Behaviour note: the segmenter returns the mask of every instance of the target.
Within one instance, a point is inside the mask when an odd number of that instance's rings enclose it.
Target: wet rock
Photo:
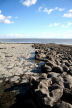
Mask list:
[[[39,83],[39,80],[36,79],[36,77],[33,77],[33,76],[29,78],[30,88],[31,86],[31,93],[33,89],[36,89]]]
[[[36,99],[39,100],[39,103],[44,105],[49,106],[51,107],[55,105],[56,102],[58,102],[58,99],[59,101],[62,96],[63,94],[63,89],[62,78],[60,77],[55,77],[57,78],[54,77],[50,77],[52,78],[42,79],[37,79],[37,81],[38,82],[40,83],[35,84],[37,86],[34,87],[32,87],[31,92],[32,91],[33,91],[32,94],[33,92],[36,96]],[[34,83],[35,81],[36,83],[36,80],[32,79],[30,82],[30,85],[32,86],[34,86]]]
[[[69,67],[70,71],[72,71],[72,66]]]
[[[41,60],[38,64],[39,67],[41,67],[45,65],[46,64],[42,61]]]
[[[39,45],[35,45],[35,48],[39,50],[39,52],[38,53],[40,57],[41,52],[43,56],[43,53],[47,56],[43,57],[41,55],[41,58],[45,63],[41,68],[42,75],[40,72],[40,75],[38,79],[35,80],[38,81],[38,85],[33,90],[33,88],[31,89],[35,95],[38,104],[42,106],[39,106],[44,108],[43,105],[50,108],[52,107],[53,108],[72,108],[72,80],[72,46],[65,45],[49,44],[43,45],[45,44],[37,44]]]
[[[35,59],[41,60],[43,58],[47,56],[41,51],[36,50],[35,53]]]
[[[69,68],[65,65],[62,66],[63,70],[63,71],[68,72],[69,70]]]
[[[69,67],[70,65],[70,63],[66,62],[65,61],[65,65]]]
[[[47,74],[46,73],[42,73],[40,77],[40,79],[47,79]]]
[[[63,68],[59,66],[56,66],[52,68],[53,73],[54,72],[61,73],[63,72]]]
[[[53,60],[54,58],[52,56],[47,54],[46,57],[48,60]]]
[[[61,64],[59,59],[57,59],[55,60],[57,65],[60,65]]]
[[[63,98],[62,96],[63,100],[64,100],[68,102],[72,103],[72,99],[71,101],[72,97],[72,76],[68,75],[64,76],[64,87]]]
[[[47,65],[51,67],[56,66],[55,62],[53,61],[49,61],[49,59],[46,63]]]
[[[55,108],[72,108],[72,105],[69,103],[63,101],[59,103],[58,102]]]
[[[62,88],[64,88],[64,84],[62,83],[64,83],[63,79],[60,75],[59,73],[52,72],[48,73],[48,76],[47,77],[52,79],[52,82],[57,84]]]
[[[45,66],[44,64],[41,68],[43,73],[46,73],[52,71],[52,68],[49,66],[45,64]]]
[[[60,76],[60,74],[55,72],[49,72],[47,76],[47,78],[55,77],[58,78],[56,77]]]
[[[64,82],[65,88],[71,89],[72,87],[72,76],[70,75],[66,75],[64,78]]]

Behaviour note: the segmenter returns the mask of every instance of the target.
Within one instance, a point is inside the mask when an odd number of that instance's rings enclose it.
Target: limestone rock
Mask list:
[[[72,108],[72,105],[66,102],[63,101],[59,103],[58,102],[55,108]]]
[[[62,67],[58,66],[56,66],[52,68],[52,70],[53,72],[62,73],[63,71]]]

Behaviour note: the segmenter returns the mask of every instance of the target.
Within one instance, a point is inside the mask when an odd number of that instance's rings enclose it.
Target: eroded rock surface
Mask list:
[[[35,57],[37,60],[44,61],[45,64],[41,66],[41,72],[39,78],[35,79],[36,78],[31,78],[30,80],[31,92],[35,95],[37,102],[39,106],[45,108],[45,107],[52,108],[72,108],[72,46],[61,45],[51,44],[35,44],[34,46],[36,49],[36,54],[35,52],[36,56]]]

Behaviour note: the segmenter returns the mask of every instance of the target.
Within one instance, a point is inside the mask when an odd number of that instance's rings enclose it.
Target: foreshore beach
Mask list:
[[[35,108],[39,108],[37,107],[46,108],[72,108],[72,45],[53,44],[24,44],[18,43],[20,44],[14,43],[0,43],[0,108],[19,108],[22,106],[26,108],[30,108],[28,107]]]
[[[34,63],[31,62],[30,58],[34,58],[35,54],[35,50],[36,49],[32,48],[32,44],[0,44],[0,78],[4,77],[6,81],[10,79],[10,80],[18,83],[19,81],[19,75],[25,74],[26,72],[30,73],[31,69],[34,68]]]

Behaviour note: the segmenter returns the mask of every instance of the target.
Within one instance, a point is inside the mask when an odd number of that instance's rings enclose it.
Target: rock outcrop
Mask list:
[[[31,77],[30,80],[31,93],[34,95],[38,105],[43,108],[72,108],[72,46],[61,45],[51,44],[47,45],[49,44],[42,45],[44,44],[35,44],[34,46],[36,49],[35,58],[40,61],[43,61],[44,63],[45,64],[41,66],[41,72],[39,77],[37,78]]]

